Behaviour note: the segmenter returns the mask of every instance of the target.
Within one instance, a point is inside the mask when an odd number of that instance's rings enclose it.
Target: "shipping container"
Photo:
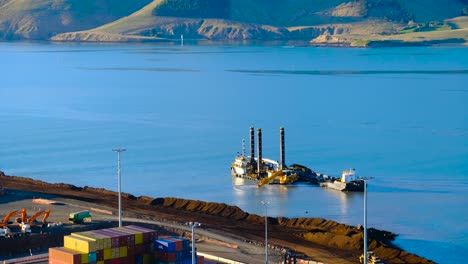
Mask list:
[[[119,257],[127,257],[127,248],[125,245],[124,247],[120,247],[119,250]]]
[[[97,262],[97,254],[96,252],[92,252],[88,254],[88,263],[93,263]]]
[[[170,240],[162,238],[159,238],[154,241],[154,249],[158,251],[168,252],[172,252],[176,251],[176,245],[175,241]]]
[[[173,236],[169,236],[165,237],[159,237],[165,239],[165,240],[174,241],[175,243],[175,251],[181,251],[185,248],[182,247],[184,246],[183,241],[181,238]]]
[[[156,239],[158,238],[157,233],[155,230],[150,229],[134,225],[128,225],[130,226],[125,226],[125,228],[138,231],[142,233],[143,235],[143,243],[151,243]]]
[[[108,248],[110,249],[104,249],[103,252],[103,259],[104,261],[112,259],[112,248]]]
[[[143,233],[140,231],[129,229],[125,227],[120,227],[122,228],[117,228],[117,230],[127,233],[128,233],[134,236],[134,243],[137,244],[142,244],[143,242]]]
[[[119,241],[119,245],[118,247],[124,246],[128,246],[129,245],[129,241],[131,241],[130,234],[119,231],[111,228],[112,229],[102,229],[102,231],[104,231],[107,233],[113,234],[118,237]]]
[[[86,253],[95,252],[96,250],[96,242],[94,241],[79,237],[68,235],[70,236],[64,236],[64,247],[70,249],[82,252],[82,253]]]
[[[82,253],[81,256],[81,263],[84,264],[88,263],[90,262],[88,258],[90,253]]]
[[[156,260],[158,261],[169,262],[175,262],[176,260],[176,252],[169,252],[159,251],[155,251],[154,255]]]
[[[81,259],[82,253],[74,250],[68,249],[61,247],[55,247],[53,248],[49,248],[49,263],[66,264],[82,264]]]
[[[121,238],[119,234],[117,234],[114,232],[112,232],[107,229],[101,229],[99,230],[94,230],[96,233],[108,236],[110,238],[111,242],[110,244],[111,244],[110,248],[113,248],[120,247],[122,243],[120,242]]]
[[[85,232],[71,233],[72,237],[73,236],[79,237],[94,241],[96,242],[96,249],[99,250],[110,247],[110,238],[91,231],[87,231]]]
[[[134,248],[134,254],[137,255],[143,255],[145,252],[145,245],[141,244],[140,245],[136,245],[132,248]]]
[[[204,258],[204,256],[197,256],[197,264],[204,264],[205,263]]]
[[[152,264],[153,260],[153,258],[151,254],[144,254],[143,257],[143,264]]]
[[[105,260],[104,259],[104,250],[97,250],[96,253],[96,258],[97,262]]]
[[[126,231],[121,228],[111,228],[110,231],[114,231],[117,233],[121,234],[122,238],[126,241],[125,246],[131,246],[135,245],[135,234],[128,231]],[[123,244],[122,246],[124,246]]]

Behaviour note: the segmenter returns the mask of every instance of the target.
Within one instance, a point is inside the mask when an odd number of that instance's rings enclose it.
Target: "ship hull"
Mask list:
[[[346,183],[338,181],[331,181],[321,182],[319,186],[324,187],[340,191],[349,191],[360,192],[364,191],[364,181],[358,180],[360,181],[354,181]]]

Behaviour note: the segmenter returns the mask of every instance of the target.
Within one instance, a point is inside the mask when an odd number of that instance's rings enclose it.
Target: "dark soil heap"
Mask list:
[[[122,206],[125,211],[136,213],[142,217],[148,216],[163,221],[170,221],[182,223],[189,221],[203,222],[204,227],[240,237],[246,240],[255,241],[264,241],[264,217],[244,212],[240,208],[221,203],[208,202],[175,198],[153,198],[145,196],[136,197],[130,194],[122,193]],[[320,218],[300,218],[268,217],[270,243],[299,252],[314,258],[309,251],[313,249],[320,249],[334,256],[356,262],[361,254],[363,245],[363,235],[362,228],[355,227]],[[4,188],[36,192],[57,195],[111,207],[118,208],[117,193],[102,188],[82,187],[61,183],[57,184],[52,184],[28,178],[13,176],[7,176],[0,171],[0,181],[4,183]],[[397,235],[390,232],[369,228],[368,233],[368,249],[378,254],[385,263],[435,263],[415,255],[404,251],[391,243]]]

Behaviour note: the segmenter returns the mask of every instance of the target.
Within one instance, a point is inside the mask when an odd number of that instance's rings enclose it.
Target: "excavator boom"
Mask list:
[[[281,176],[285,173],[281,170],[274,172],[271,176],[261,179],[257,187],[261,187],[266,184],[267,184],[276,178]]]
[[[43,220],[42,218],[42,223],[45,223],[48,217],[51,212],[51,210],[46,210],[44,211],[39,211],[37,212],[31,217],[27,220],[27,223],[32,226],[36,220],[40,215],[44,215]]]
[[[9,220],[10,218],[20,214],[23,222],[26,217],[26,208],[21,209],[23,210],[14,211],[7,214],[7,215],[2,221],[0,225],[1,227],[8,225]]]

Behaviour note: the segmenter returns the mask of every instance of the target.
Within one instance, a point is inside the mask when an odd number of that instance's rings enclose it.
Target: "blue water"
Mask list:
[[[468,162],[468,49],[457,47],[369,49],[347,49],[249,45],[240,46],[228,45],[103,45],[28,43],[0,43],[0,170],[10,175],[19,175],[52,182],[117,189],[117,158],[112,148],[124,147],[128,150],[122,154],[122,190],[127,193],[157,197],[178,197],[234,204],[248,212],[263,215],[262,201],[270,201],[268,215],[292,217],[321,217],[353,225],[362,224],[363,198],[361,193],[343,193],[308,185],[256,187],[233,181],[229,174],[230,163],[241,148],[242,138],[248,139],[249,126],[263,129],[263,156],[279,160],[279,127],[286,127],[286,162],[303,164],[318,172],[339,176],[343,169],[355,168],[360,175],[376,177],[368,185],[368,226],[399,233],[396,243],[404,249],[440,263],[463,263],[468,257]]]

